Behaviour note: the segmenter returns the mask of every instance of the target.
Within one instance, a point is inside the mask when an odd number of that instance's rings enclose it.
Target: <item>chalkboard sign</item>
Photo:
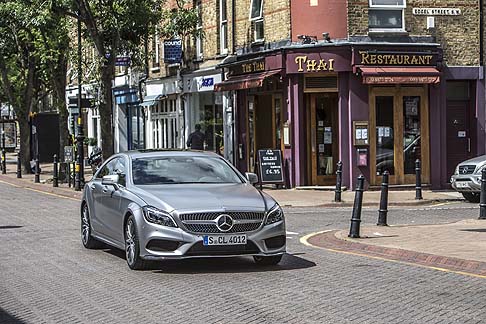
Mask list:
[[[72,146],[64,146],[64,162],[69,163],[73,162],[74,160],[74,147]]]
[[[265,150],[258,150],[259,169],[260,175],[260,183],[284,183],[281,150],[275,150],[267,149]]]

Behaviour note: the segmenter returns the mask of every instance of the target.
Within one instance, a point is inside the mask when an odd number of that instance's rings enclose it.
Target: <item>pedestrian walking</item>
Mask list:
[[[205,133],[201,132],[201,127],[198,123],[195,126],[195,131],[190,134],[186,144],[192,149],[197,150],[204,150],[205,137]]]

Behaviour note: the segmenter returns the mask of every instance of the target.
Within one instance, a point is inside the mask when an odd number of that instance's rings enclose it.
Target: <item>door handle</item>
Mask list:
[[[102,190],[103,193],[107,193],[108,191],[108,190],[105,186]]]
[[[472,152],[471,151],[471,138],[469,138],[467,139],[468,145],[468,153]]]
[[[91,186],[90,184],[90,188],[93,190],[97,189],[96,188],[96,185],[92,184]]]

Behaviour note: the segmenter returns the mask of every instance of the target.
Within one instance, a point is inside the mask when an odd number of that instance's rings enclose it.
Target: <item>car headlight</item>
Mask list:
[[[458,175],[459,173],[459,165],[457,165],[454,172],[454,175]]]
[[[273,224],[274,223],[284,220],[284,215],[283,211],[279,205],[277,204],[275,204],[275,206],[271,208],[267,215],[265,223],[265,225]]]
[[[164,211],[163,211],[151,206],[146,206],[142,208],[144,217],[148,222],[160,225],[171,227],[177,227],[176,223],[170,215],[170,214]]]
[[[482,165],[478,167],[477,167],[475,171],[474,170],[474,174],[479,175],[481,175],[482,171],[486,166],[486,165]]]

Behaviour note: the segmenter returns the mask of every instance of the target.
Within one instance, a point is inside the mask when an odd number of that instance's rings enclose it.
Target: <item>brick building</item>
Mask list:
[[[337,160],[343,162],[343,184],[353,188],[357,174],[365,174],[367,185],[378,186],[383,171],[389,170],[392,185],[411,185],[415,183],[415,160],[420,159],[422,166],[422,181],[434,188],[447,188],[450,176],[459,161],[485,152],[485,100],[484,63],[486,59],[485,12],[484,0],[432,0],[428,1],[410,0],[309,0],[301,1],[279,0],[197,0],[191,4],[199,8],[204,38],[188,39],[184,44],[184,63],[168,64],[163,39],[154,34],[150,75],[146,83],[146,96],[143,105],[146,112],[146,147],[185,147],[185,140],[196,124],[202,125],[207,137],[207,149],[222,153],[242,171],[258,172],[257,151],[263,149],[281,149],[291,186],[334,185]]]

